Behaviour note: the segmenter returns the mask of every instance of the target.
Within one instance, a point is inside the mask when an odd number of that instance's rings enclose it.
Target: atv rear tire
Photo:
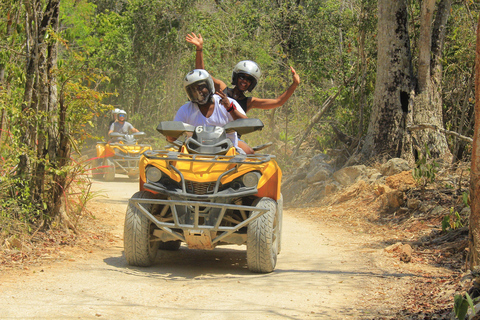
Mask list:
[[[139,178],[139,174],[128,174],[129,179],[133,179],[131,180],[135,179],[138,179]]]
[[[272,272],[275,268],[277,259],[279,242],[280,240],[280,225],[281,225],[279,213],[277,209],[277,203],[272,199],[266,197],[261,199],[254,205],[258,208],[264,208],[269,210],[258,218],[249,223],[247,233],[247,264],[250,271],[260,273],[267,273]]]
[[[128,265],[146,267],[151,266],[155,261],[159,247],[160,241],[154,241],[153,231],[155,230],[155,225],[134,205],[129,203],[126,213],[124,229],[124,251]],[[132,198],[152,199],[154,196],[151,192],[141,191],[134,194]],[[145,204],[141,204],[146,210],[150,209],[151,205]]]
[[[103,163],[102,159],[96,159],[94,163],[94,168],[92,168],[92,175],[93,179],[98,180],[102,179],[104,176],[104,168],[99,168],[101,167]]]
[[[115,165],[113,161],[109,159],[106,159],[106,163],[105,172],[104,179],[107,181],[114,181],[115,177]]]

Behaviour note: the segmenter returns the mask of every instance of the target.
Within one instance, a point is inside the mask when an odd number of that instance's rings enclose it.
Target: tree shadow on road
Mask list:
[[[217,248],[214,250],[201,250],[189,249],[183,246],[177,251],[168,251],[160,250],[155,264],[150,267],[137,267],[128,265],[123,255],[104,259],[105,263],[116,268],[120,272],[145,277],[161,278],[170,280],[205,279],[209,277],[214,278],[219,275],[230,277],[250,275],[254,277],[274,275],[297,274],[299,275],[306,274],[342,275],[346,277],[364,277],[368,278],[375,277],[383,278],[390,277],[398,278],[409,277],[418,277],[418,275],[411,273],[374,272],[364,271],[326,270],[320,267],[317,269],[310,268],[304,269],[283,269],[277,265],[273,273],[267,274],[253,273],[248,270],[245,250],[226,248]]]

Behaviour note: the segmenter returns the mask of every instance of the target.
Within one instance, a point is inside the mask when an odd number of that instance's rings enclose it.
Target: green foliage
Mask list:
[[[451,16],[448,22],[447,27],[443,64],[444,69],[442,87],[442,97],[444,104],[443,113],[444,111],[445,127],[449,130],[454,131],[467,136],[472,136],[474,128],[474,110],[475,98],[474,79],[475,51],[476,45],[474,36],[478,20],[478,15],[480,4],[478,1],[466,1],[461,3],[453,3],[452,6]],[[450,137],[449,144],[455,156],[459,158],[468,159],[471,153],[470,145],[454,137]]]
[[[21,42],[9,42],[5,44],[11,54],[0,57],[4,59],[0,65],[5,72],[5,85],[0,86],[0,110],[3,114],[0,151],[3,162],[0,167],[1,181],[0,205],[2,209],[2,219],[19,221],[28,226],[45,222],[52,223],[59,206],[59,193],[68,194],[68,189],[74,180],[77,181],[81,166],[70,158],[71,150],[78,150],[84,141],[93,135],[92,127],[94,118],[112,106],[104,105],[101,101],[111,94],[96,89],[109,79],[96,70],[88,66],[87,58],[89,50],[87,45],[72,45],[64,38],[50,30],[48,36],[49,42],[61,44],[58,50],[58,63],[51,68],[48,75],[57,85],[55,89],[56,97],[47,109],[38,107],[36,96],[30,101],[25,101],[26,71],[25,60],[17,57],[13,53],[17,52]],[[74,1],[63,1],[63,18],[70,24],[80,24],[83,18],[73,19],[65,12],[92,13],[92,7],[84,1],[75,1],[78,11],[72,9]],[[6,34],[14,35],[19,32],[18,40],[25,41],[24,19],[11,19],[11,27]],[[79,33],[82,38],[87,30],[80,28],[65,29],[64,35],[75,40]],[[23,7],[14,7],[9,9],[11,14],[23,15]],[[28,159],[20,168],[21,159]]]
[[[463,203],[466,207],[470,207],[470,197],[468,192],[463,192],[462,195],[462,201]]]
[[[172,119],[176,111],[186,100],[181,78],[194,67],[195,51],[184,39],[188,32],[201,33],[205,40],[204,55],[207,70],[215,77],[230,85],[232,68],[240,60],[248,59],[257,61],[264,75],[251,96],[273,99],[283,93],[292,81],[289,66],[294,66],[302,81],[295,93],[285,105],[275,110],[253,110],[248,116],[261,118],[266,125],[262,133],[247,136],[249,144],[256,145],[272,140],[280,142],[268,151],[278,154],[280,162],[289,166],[289,153],[309,122],[330,95],[340,92],[333,106],[313,128],[310,141],[319,150],[340,146],[330,125],[334,124],[351,136],[359,137],[366,133],[375,84],[377,3],[373,0],[351,1],[317,0],[294,1],[290,0],[270,2],[255,0],[194,1],[186,0],[140,0],[124,1],[102,0],[61,0],[60,34],[49,33],[50,41],[59,40],[58,66],[55,70],[58,82],[59,103],[65,105],[68,140],[72,149],[78,149],[104,135],[112,107],[124,108],[135,127],[145,132],[160,146],[165,140],[155,130],[159,121]],[[2,195],[10,195],[12,186],[20,182],[12,177],[21,154],[28,155],[34,163],[44,165],[46,175],[68,177],[77,164],[69,162],[60,168],[54,164],[56,160],[34,152],[21,143],[23,124],[33,125],[40,135],[57,129],[60,114],[22,112],[26,79],[25,52],[26,35],[24,3],[8,0],[0,2],[0,9],[7,14],[0,21],[0,66],[5,76],[0,85],[0,109],[4,116],[0,146]],[[443,95],[445,122],[447,128],[469,135],[473,128],[473,68],[475,45],[473,35],[478,18],[479,4],[473,1],[453,3],[445,41]],[[426,153],[418,162],[413,175],[422,188],[435,181],[437,166]],[[26,187],[24,195],[13,197],[7,205],[13,212],[43,210],[43,205],[30,208],[27,201],[32,191]],[[409,1],[413,55],[415,60],[415,45],[418,40],[419,4]],[[46,191],[53,189],[54,180],[47,179]],[[51,120],[44,126],[45,119]],[[353,75],[352,81],[346,82]]]
[[[293,137],[292,136],[288,136],[286,132],[285,131],[281,131],[279,135],[280,140],[285,142],[289,142],[293,141]]]
[[[444,217],[442,221],[442,231],[451,231],[455,230],[464,226],[462,222],[462,218],[459,213],[452,208],[450,208],[450,213],[445,216]]]
[[[449,212],[442,220],[442,231],[451,231],[455,230],[464,226],[468,217],[462,217],[459,212],[455,210],[451,207]],[[465,207],[469,207],[469,196],[468,192],[463,192],[461,197],[463,204]]]
[[[269,2],[255,0],[195,1],[154,0],[116,1],[107,0],[61,1],[62,36],[73,50],[81,49],[86,58],[85,63],[100,70],[110,78],[110,82],[102,84],[100,90],[119,93],[109,97],[105,102],[127,110],[135,126],[151,135],[157,135],[155,128],[159,121],[172,118],[176,110],[186,99],[180,79],[194,66],[194,49],[183,41],[188,32],[202,33],[206,41],[204,51],[207,69],[216,77],[229,84],[231,69],[238,60],[251,59],[259,62],[264,74],[263,79],[252,94],[264,98],[277,97],[292,82],[288,66],[293,65],[301,76],[301,86],[287,104],[276,111],[271,124],[290,122],[288,136],[296,137],[332,91],[339,88],[350,75],[356,74],[355,79],[342,90],[331,112],[325,116],[325,121],[335,121],[351,136],[360,136],[366,132],[375,81],[376,37],[376,1],[370,0],[341,2],[330,0],[283,1]],[[448,126],[458,129],[458,110],[468,105],[467,119],[471,119],[473,90],[467,91],[473,68],[474,40],[471,35],[475,28],[479,5],[475,2],[453,3],[447,31],[448,35],[445,45],[445,113]],[[323,149],[338,143],[327,126],[319,125],[314,132]],[[417,40],[419,5],[411,1],[409,8],[412,24],[412,48]],[[15,33],[1,39],[3,45],[12,40],[22,44],[22,27],[20,23]],[[97,136],[103,134],[108,117],[100,113],[93,121],[98,127]],[[22,68],[8,70],[11,81],[21,80]],[[5,10],[14,13],[21,8],[6,1],[4,5]],[[0,53],[0,59],[11,61],[12,51],[5,50]],[[274,137],[280,133],[273,128],[265,128]],[[362,123],[358,122],[361,111],[364,117]],[[269,114],[262,112],[259,117],[264,118]],[[465,133],[473,127],[467,124]]]
[[[3,218],[7,218],[24,223],[32,223],[36,222],[37,218],[42,216],[45,209],[44,204],[34,203],[30,202],[32,191],[28,184],[26,184],[24,180],[19,178],[13,178],[8,176],[2,179],[1,184],[0,207],[2,207],[2,212],[1,214]]]
[[[472,313],[472,317],[468,317],[471,318],[475,315],[475,311],[474,304],[478,302],[479,300],[478,298],[472,299],[468,293],[467,294],[466,292],[465,297],[461,295],[458,294],[454,296],[454,312],[457,319],[461,320],[465,319],[466,316],[468,312],[468,309],[471,308]]]
[[[311,0],[300,3],[293,1],[284,1],[272,4],[253,0],[239,2],[233,0],[218,2],[213,0],[200,2],[156,1],[135,1],[123,3],[96,0],[97,10],[94,20],[95,26],[92,35],[98,42],[91,41],[92,49],[89,61],[106,72],[111,81],[106,90],[116,89],[119,95],[108,99],[109,103],[127,110],[135,126],[151,135],[157,134],[154,129],[159,121],[172,118],[177,108],[186,101],[181,82],[182,77],[193,68],[195,52],[183,39],[188,32],[201,33],[205,40],[204,52],[206,68],[211,74],[229,84],[233,67],[238,61],[246,59],[254,60],[262,67],[263,77],[252,95],[267,98],[277,97],[291,84],[290,64],[294,66],[302,79],[301,87],[285,106],[276,112],[272,122],[290,123],[289,140],[296,135],[328,96],[327,92],[341,84],[354,70],[352,66],[358,58],[357,30],[359,26],[370,32],[374,31],[375,15],[364,15],[361,25],[354,23],[358,19],[359,3],[344,7],[336,1]],[[358,132],[358,99],[363,99],[362,107],[366,106],[367,99],[362,98],[369,90],[352,96],[345,91],[345,96],[339,100],[339,109],[349,109],[339,121],[348,123],[345,128]],[[376,5],[367,1],[361,5],[363,12],[371,12]],[[365,47],[371,53],[375,53],[373,37],[365,37],[369,40]],[[369,72],[367,80],[373,89],[374,72]],[[87,43],[80,33],[74,40],[79,43]],[[268,134],[275,136],[280,133],[267,127]],[[365,84],[355,82],[354,87]]]
[[[93,52],[98,45],[99,39],[93,36],[94,28],[94,21],[95,5],[85,0],[79,1],[62,1],[60,9],[61,11],[60,19],[62,23],[64,31],[62,33],[63,38],[71,44],[83,50],[89,54]]]
[[[431,157],[430,152],[428,146],[425,146],[425,154],[421,155],[420,156],[416,163],[416,167],[413,169],[412,174],[418,185],[424,188],[429,184],[434,182],[436,177],[437,169],[438,165],[434,160],[428,159]]]

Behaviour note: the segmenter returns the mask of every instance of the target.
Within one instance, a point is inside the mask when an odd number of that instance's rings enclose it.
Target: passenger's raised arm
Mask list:
[[[195,70],[196,69],[205,69],[203,58],[203,39],[201,35],[201,34],[196,35],[196,34],[192,32],[191,34],[187,34],[186,39],[186,41],[196,46],[196,50]]]
[[[192,32],[193,33],[187,34],[186,39],[187,42],[192,44],[196,47],[196,51],[195,68],[198,69],[202,69],[206,70],[205,67],[203,56],[203,44],[204,42],[202,37],[201,34],[196,35],[196,34]],[[217,91],[224,91],[227,86],[224,82],[220,80],[213,77],[212,78],[212,79],[214,83],[216,92]]]
[[[289,99],[296,89],[300,82],[300,78],[293,67],[290,67],[292,74],[293,81],[289,88],[277,98],[273,99],[264,99],[252,97],[250,102],[247,107],[249,111],[251,108],[265,109],[273,109],[282,106]]]

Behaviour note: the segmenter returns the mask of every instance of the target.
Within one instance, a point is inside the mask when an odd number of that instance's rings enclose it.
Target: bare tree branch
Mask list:
[[[296,156],[300,146],[302,143],[306,138],[315,124],[319,121],[326,111],[331,107],[338,96],[341,92],[343,88],[344,87],[350,82],[351,82],[356,75],[357,74],[354,74],[343,83],[338,89],[337,93],[328,97],[325,101],[320,109],[315,115],[307,127],[301,139],[298,141],[292,156]]]
[[[446,130],[435,125],[427,124],[417,124],[419,125],[409,126],[407,128],[408,130],[413,131],[427,129],[437,130],[446,134],[454,136],[460,139],[471,143],[473,140],[472,138],[464,136],[452,131]]]

